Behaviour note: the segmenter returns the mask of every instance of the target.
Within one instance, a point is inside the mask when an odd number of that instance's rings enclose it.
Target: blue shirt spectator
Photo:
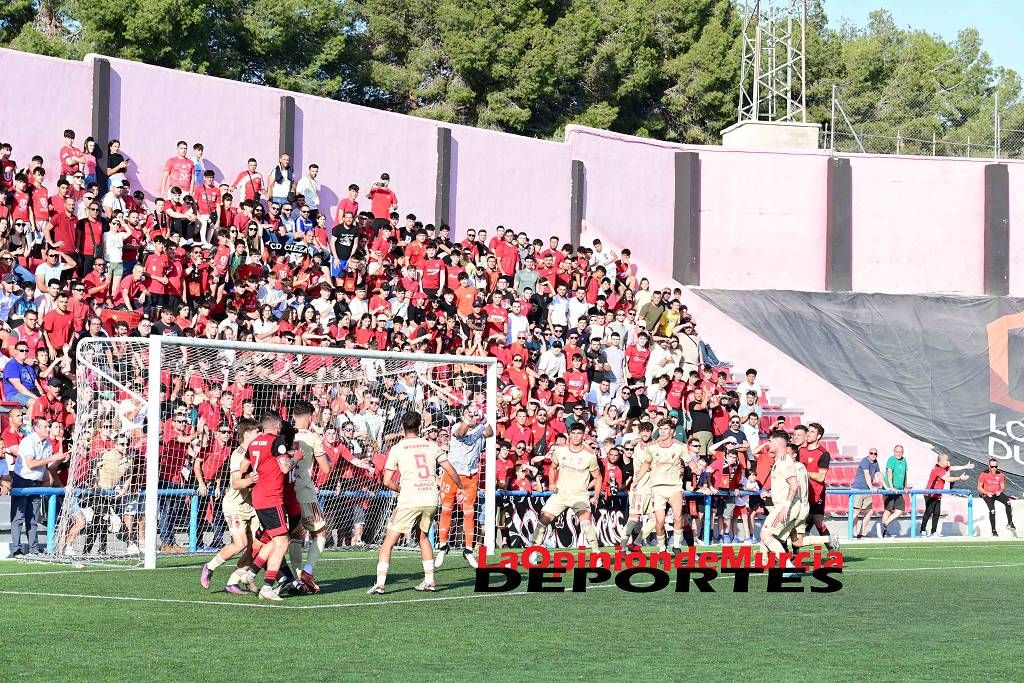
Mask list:
[[[40,392],[37,382],[36,371],[25,362],[29,348],[24,343],[18,343],[15,348],[14,356],[4,367],[2,377],[4,393],[6,401],[16,401],[26,406],[29,400],[38,397]]]
[[[877,459],[873,460],[869,456],[862,459],[858,465],[857,472],[852,483],[852,489],[865,490],[871,487],[868,482],[876,482],[876,477],[880,470]]]

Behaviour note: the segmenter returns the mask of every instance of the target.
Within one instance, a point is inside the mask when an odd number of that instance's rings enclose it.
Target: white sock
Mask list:
[[[424,570],[426,582],[429,583],[434,583],[434,567],[433,560],[423,560],[422,565]]]
[[[665,541],[665,536],[656,536],[657,546],[659,550],[664,550],[666,546]]]
[[[389,562],[378,562],[376,569],[377,576],[376,585],[384,586],[386,580],[389,567]]]
[[[242,572],[237,569],[232,572],[227,582],[227,585],[237,585],[240,580],[240,576]]]
[[[220,557],[219,553],[211,558],[205,565],[212,571],[224,564],[225,560]]]
[[[326,538],[322,535],[317,535],[312,540],[308,553],[308,563],[303,568],[308,574],[313,575],[315,566],[326,545]]]

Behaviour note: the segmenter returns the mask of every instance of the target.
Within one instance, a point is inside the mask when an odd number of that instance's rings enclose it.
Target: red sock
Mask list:
[[[823,536],[829,536],[830,532],[827,526],[823,521],[816,524],[816,528],[819,534]]]
[[[253,561],[252,565],[254,573],[257,573],[266,567],[267,560],[259,556],[257,556]]]
[[[265,575],[265,585],[272,586],[278,577],[278,571],[274,571],[268,570]]]

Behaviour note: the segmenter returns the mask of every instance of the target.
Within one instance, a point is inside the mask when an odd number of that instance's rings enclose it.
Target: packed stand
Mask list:
[[[684,476],[686,490],[715,495],[714,527],[724,540],[754,537],[752,517],[771,468],[770,457],[760,457],[770,425],[762,420],[762,391],[753,368],[738,385],[704,343],[678,289],[657,289],[638,270],[628,249],[613,252],[598,240],[577,249],[552,236],[545,241],[510,228],[470,229],[454,240],[449,226],[426,224],[412,213],[402,214],[387,172],[366,188],[351,184],[337,206],[326,206],[316,164],[296,170],[285,153],[265,175],[255,159],[225,179],[206,167],[204,145],[178,142],[151,197],[131,183],[135,164],[116,139],[100,151],[90,137],[80,148],[71,130],[65,131],[59,169],[43,169],[41,156],[17,164],[10,144],[0,143],[0,266],[5,458],[0,461],[3,490],[66,483],[75,413],[75,349],[86,338],[160,335],[498,358],[498,488],[527,493],[549,490],[549,448],[564,443],[569,428],[579,421],[600,453],[604,495],[613,496],[632,487],[632,453],[648,424],[672,418],[676,439],[691,449]],[[235,420],[256,416],[249,363],[230,362],[210,376],[165,377],[164,428],[174,434],[172,451],[195,467],[162,467],[169,485],[198,486],[203,496],[221,495],[226,477],[226,457],[210,457],[233,444]],[[284,409],[295,398],[313,399],[312,429],[322,436],[333,470],[316,483],[328,490],[344,476],[370,491],[379,489],[383,443],[399,430],[400,390],[352,391],[339,385],[297,386],[284,383],[266,402]],[[37,553],[39,497],[18,496],[12,503],[13,551]],[[79,436],[79,445],[99,452],[132,449],[112,421]],[[330,544],[344,546],[363,542],[363,513],[332,514]],[[466,403],[482,390],[480,368],[466,365],[455,371],[453,402]],[[825,429],[815,423],[799,430],[819,469],[827,473],[830,454],[819,444]],[[165,551],[179,550],[174,529],[165,524],[162,504],[161,541]],[[451,424],[442,418],[427,428],[446,447]],[[223,541],[223,519],[213,521],[213,545]],[[694,526],[699,527],[704,509],[689,499]],[[811,485],[824,501],[824,474]],[[114,467],[105,478],[128,476]]]

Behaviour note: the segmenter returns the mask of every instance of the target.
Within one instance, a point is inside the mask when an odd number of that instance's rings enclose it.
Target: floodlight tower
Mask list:
[[[806,123],[806,38],[807,0],[744,0],[743,54],[740,77],[738,121],[780,121]]]

